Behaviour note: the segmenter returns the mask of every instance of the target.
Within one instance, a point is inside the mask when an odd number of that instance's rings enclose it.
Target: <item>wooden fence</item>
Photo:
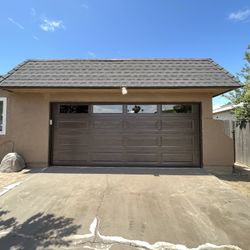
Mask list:
[[[250,167],[250,123],[247,123],[243,126],[237,126],[236,122],[232,121],[224,121],[225,127],[225,133],[227,134],[234,139],[235,163],[238,164],[245,165]]]
[[[235,126],[234,124],[235,132],[235,159],[236,163],[239,163],[245,165],[250,166],[250,123],[245,124],[242,128],[239,126]]]

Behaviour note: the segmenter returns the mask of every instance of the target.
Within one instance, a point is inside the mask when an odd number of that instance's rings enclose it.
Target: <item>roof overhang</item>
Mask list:
[[[133,91],[133,93],[146,92],[150,92],[151,94],[153,90],[154,93],[165,92],[170,92],[174,93],[178,92],[185,93],[206,93],[210,94],[214,97],[220,95],[238,88],[240,88],[243,86],[237,87],[228,87],[222,86],[220,87],[169,87],[165,88],[161,87],[127,87],[128,91]],[[112,91],[116,92],[118,90],[120,91],[121,87],[48,87],[19,87],[21,86],[15,87],[1,87],[0,85],[0,90],[9,91],[7,92],[36,93],[46,93],[50,92],[54,93],[59,92],[57,93],[70,92],[70,93],[77,92],[108,92]]]

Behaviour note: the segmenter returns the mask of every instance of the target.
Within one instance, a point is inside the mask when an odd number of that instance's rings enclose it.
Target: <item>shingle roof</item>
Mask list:
[[[67,60],[28,60],[15,68],[4,76],[4,80],[0,82],[0,87],[66,87],[107,88],[126,86],[126,87],[145,88],[158,87],[162,88],[193,87],[228,87],[232,88],[241,86],[236,79],[220,66],[210,59],[103,59]]]

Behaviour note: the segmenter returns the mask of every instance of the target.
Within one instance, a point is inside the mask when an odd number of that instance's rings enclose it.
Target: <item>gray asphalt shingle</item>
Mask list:
[[[28,60],[15,68],[4,76],[4,80],[0,83],[0,87],[72,87],[101,88],[108,87],[108,88],[125,86],[130,87],[147,88],[160,87],[164,88],[187,87],[238,87],[240,83],[236,79],[220,66],[210,59],[117,59],[71,60],[68,59],[64,60]]]

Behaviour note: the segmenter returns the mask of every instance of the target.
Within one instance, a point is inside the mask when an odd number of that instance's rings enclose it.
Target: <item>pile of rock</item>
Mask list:
[[[26,167],[25,162],[21,156],[19,154],[15,153],[8,153],[2,160],[0,166],[0,172],[4,172],[8,173],[13,172],[17,172],[25,168]]]

